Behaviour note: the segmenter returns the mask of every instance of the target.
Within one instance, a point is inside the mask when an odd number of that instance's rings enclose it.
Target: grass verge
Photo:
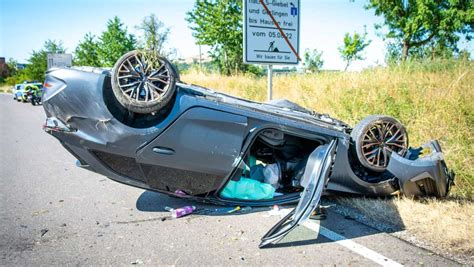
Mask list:
[[[474,215],[474,203],[471,201],[453,198],[441,199],[427,199],[415,200],[403,197],[399,198],[381,199],[355,198],[338,197],[334,200],[340,204],[354,208],[364,216],[364,218],[355,218],[380,230],[393,233],[398,237],[406,240],[434,251],[439,254],[453,258],[465,264],[474,264]]]

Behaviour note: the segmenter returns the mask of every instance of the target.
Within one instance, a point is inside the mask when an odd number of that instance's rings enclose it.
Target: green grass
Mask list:
[[[314,74],[302,74],[281,75],[274,77],[274,98],[286,98],[316,111],[329,114],[354,125],[367,115],[374,114],[386,114],[398,118],[407,128],[411,146],[418,146],[431,139],[438,139],[442,145],[448,166],[456,171],[456,185],[451,193],[455,196],[466,199],[474,199],[474,63],[467,61],[438,61],[426,63],[412,63],[399,66],[369,69],[361,72],[325,72]],[[181,75],[183,81],[208,87],[226,93],[258,101],[266,101],[266,77],[258,78],[248,75],[225,77],[215,74],[192,72]]]

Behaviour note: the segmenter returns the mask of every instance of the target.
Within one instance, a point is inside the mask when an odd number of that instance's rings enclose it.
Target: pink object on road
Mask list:
[[[179,218],[192,213],[197,208],[194,206],[183,206],[185,207],[178,208],[170,211],[171,213],[171,217],[175,218]]]

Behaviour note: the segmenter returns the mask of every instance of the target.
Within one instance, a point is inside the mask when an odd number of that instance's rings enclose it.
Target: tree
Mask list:
[[[369,4],[365,7],[368,9],[373,8],[376,15],[383,16],[385,20],[384,25],[388,27],[388,32],[385,37],[393,40],[400,45],[402,60],[406,60],[410,52],[414,48],[421,47],[427,45],[434,47],[450,47],[454,50],[457,50],[456,44],[459,39],[461,34],[464,34],[468,40],[470,40],[474,25],[474,2],[471,0],[401,0],[396,1],[392,0],[369,0]],[[375,26],[380,29],[380,24]]]
[[[99,54],[99,44],[96,40],[95,41],[96,37],[90,33],[87,33],[82,41],[81,40],[75,50],[75,54],[74,63],[75,65],[100,67],[101,65]]]
[[[23,71],[26,76],[27,77],[32,80],[36,80],[40,81],[44,80],[44,76],[47,69],[47,53],[65,53],[65,50],[61,41],[47,40],[44,44],[44,48],[38,51],[33,51],[31,56],[28,60],[28,64]]]
[[[9,77],[6,78],[5,81],[8,85],[14,85],[22,82],[29,79],[24,72],[24,70],[18,68],[18,63],[14,58],[10,58],[7,62],[7,66],[9,71]]]
[[[143,31],[143,37],[142,44],[145,49],[155,51],[161,55],[166,56],[165,48],[164,46],[168,39],[170,31],[170,28],[166,27],[165,24],[158,19],[155,14],[151,14],[151,15],[144,17],[140,25],[136,26],[136,28]]]
[[[344,37],[344,45],[341,47],[339,47],[339,52],[341,53],[341,57],[346,61],[346,65],[344,71],[346,71],[352,61],[359,60],[365,59],[364,58],[361,53],[371,42],[370,40],[366,40],[367,38],[367,31],[362,35],[356,32],[352,35],[346,33]]]
[[[8,85],[14,85],[20,83],[21,83],[27,80],[31,80],[32,79],[28,77],[23,70],[20,70],[14,75],[6,78],[5,81]]]
[[[309,71],[311,72],[315,72],[319,71],[322,67],[324,63],[323,59],[322,58],[322,50],[320,53],[317,49],[309,50],[311,49],[306,49],[304,55],[305,68]]]
[[[107,25],[107,29],[102,33],[100,37],[98,53],[100,60],[102,66],[112,67],[119,58],[124,54],[136,48],[136,40],[134,35],[128,33],[126,28],[117,16],[113,18],[108,20]]]
[[[433,60],[436,58],[445,58],[443,59],[451,58],[457,54],[453,47],[444,45],[440,43],[430,42],[422,46],[414,47],[410,48],[410,59],[429,59]],[[399,62],[402,57],[402,45],[397,42],[388,42],[386,46],[387,48],[387,61],[390,62],[395,63]]]
[[[210,54],[214,64],[218,66],[220,72],[227,75],[242,71],[247,71],[250,67],[244,64],[242,56],[243,52],[242,8],[242,1],[236,0],[196,0],[195,6],[191,12],[188,12],[186,20],[190,23],[190,28],[193,32],[193,36],[197,39],[199,45],[208,45],[212,46]]]

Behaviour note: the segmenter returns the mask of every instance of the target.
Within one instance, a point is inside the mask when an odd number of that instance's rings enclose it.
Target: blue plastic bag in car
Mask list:
[[[275,189],[272,185],[265,183],[260,182],[256,180],[247,178],[241,177],[239,181],[229,181],[221,193],[221,196],[225,198],[239,199],[250,200],[254,200],[271,199],[274,197]]]

